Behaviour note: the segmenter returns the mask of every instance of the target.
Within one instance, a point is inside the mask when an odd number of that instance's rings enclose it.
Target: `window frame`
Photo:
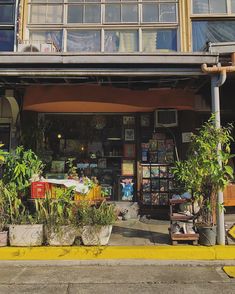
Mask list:
[[[233,13],[232,11],[232,7],[231,0],[225,0],[226,2],[227,11],[225,12],[220,12],[214,13],[210,12],[211,8],[209,5],[209,12],[205,13],[194,13],[193,10],[193,1],[195,0],[191,0],[191,17],[212,17],[219,16],[223,17],[228,16],[235,16],[235,10]],[[216,1],[220,1],[222,0],[218,0]],[[209,1],[211,0],[207,0]],[[210,3],[209,4],[210,6]]]
[[[69,30],[100,30],[100,40],[101,44],[99,52],[93,52],[96,53],[108,53],[104,50],[105,45],[104,41],[105,37],[105,32],[114,30],[137,30],[138,38],[137,42],[138,44],[138,51],[130,52],[134,54],[137,53],[147,53],[142,51],[143,46],[142,41],[142,30],[147,29],[169,29],[176,30],[177,50],[178,51],[180,47],[179,38],[179,0],[119,0],[113,0],[109,2],[109,0],[100,0],[100,2],[93,1],[89,2],[84,1],[82,2],[67,2],[70,0],[62,0],[62,3],[54,2],[57,5],[61,4],[63,7],[62,11],[63,15],[63,21],[60,23],[31,23],[30,20],[31,15],[30,10],[32,4],[36,4],[38,3],[43,4],[54,3],[49,0],[44,0],[44,2],[37,2],[37,0],[29,0],[28,5],[29,10],[27,27],[28,35],[33,31],[59,30],[63,31],[61,49],[63,52],[67,52],[67,44],[68,46],[67,34]],[[175,5],[175,22],[143,22],[143,13],[142,8],[145,3],[167,4],[170,3]],[[68,9],[69,5],[75,5],[77,4],[85,6],[87,2],[87,4],[100,4],[100,23],[85,23],[87,22],[80,23],[68,22]],[[137,4],[137,22],[106,22],[105,17],[105,4],[114,4],[117,3],[121,5],[126,4]],[[112,52],[115,54],[123,54],[123,52]],[[157,50],[156,52],[161,52],[161,50]],[[88,52],[89,54],[92,52]]]

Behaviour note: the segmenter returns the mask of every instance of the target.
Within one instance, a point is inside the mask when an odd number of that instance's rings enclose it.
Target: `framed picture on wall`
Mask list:
[[[135,139],[135,130],[133,129],[128,129],[130,128],[124,130],[124,140],[127,141],[134,141]]]
[[[124,157],[133,158],[135,158],[135,144],[124,144]]]
[[[135,162],[134,160],[122,160],[121,170],[122,176],[134,176],[134,172]]]
[[[148,114],[142,114],[140,119],[141,125],[141,127],[149,127],[150,125],[150,115]]]
[[[135,125],[135,117],[133,116],[123,116],[123,125]]]

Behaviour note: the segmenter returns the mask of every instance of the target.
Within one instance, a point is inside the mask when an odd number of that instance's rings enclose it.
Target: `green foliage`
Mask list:
[[[77,211],[77,218],[78,224],[82,226],[89,225],[110,225],[114,223],[116,218],[115,206],[111,204],[107,204],[104,200],[99,206],[94,205],[92,206],[86,201],[84,201],[80,203],[80,204]]]
[[[5,158],[8,154],[8,152],[4,151],[1,149],[4,145],[5,144],[0,144],[0,166],[5,162]]]
[[[212,218],[216,205],[216,193],[221,190],[224,190],[225,187],[233,177],[233,169],[228,165],[228,161],[232,156],[230,153],[230,143],[233,139],[231,135],[232,127],[231,123],[225,127],[216,128],[215,123],[215,116],[214,113],[206,123],[204,123],[198,133],[193,135],[187,160],[176,162],[173,172],[176,180],[184,187],[184,189],[193,192],[194,197],[198,199],[201,206],[201,213],[204,219],[203,221],[208,223],[215,222]],[[221,149],[219,153],[217,148],[220,143]]]
[[[21,198],[18,195],[16,185],[13,183],[8,183],[6,186],[1,180],[0,182],[0,221],[2,225],[11,224],[31,224],[36,222],[36,220],[33,214],[29,212],[29,211],[23,203]]]
[[[18,146],[15,151],[8,154],[5,159],[5,164],[3,178],[3,182],[6,184],[11,183],[15,184],[18,191],[24,192],[26,188],[30,186],[30,180],[33,175],[37,174],[41,174],[44,166],[42,162],[35,153],[31,150],[24,150],[24,146]]]
[[[55,189],[55,193],[56,197],[52,198],[51,192],[47,194],[45,199],[35,199],[36,210],[36,214],[37,222],[44,223],[49,227],[55,229],[63,225],[70,225],[75,223],[75,215],[76,205],[74,199],[73,201],[74,195],[74,187],[67,188],[69,189],[57,188]]]
[[[68,173],[69,177],[74,178],[72,179],[77,179],[78,177],[77,171],[77,167],[74,164],[75,158],[68,158],[66,162],[66,163],[68,167]]]

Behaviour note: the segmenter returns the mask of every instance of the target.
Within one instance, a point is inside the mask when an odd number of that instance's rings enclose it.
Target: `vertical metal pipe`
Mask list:
[[[211,80],[211,88],[212,108],[212,112],[215,113],[215,126],[219,129],[221,125],[220,116],[220,106],[219,87],[219,83],[218,85],[219,77],[216,75],[212,75]],[[220,245],[225,245],[225,232],[224,215],[224,211],[220,209],[220,205],[218,205],[223,203],[223,192],[219,190],[217,197],[217,242]],[[221,144],[218,144],[218,154],[221,149]],[[221,160],[218,156],[219,164],[221,164]]]

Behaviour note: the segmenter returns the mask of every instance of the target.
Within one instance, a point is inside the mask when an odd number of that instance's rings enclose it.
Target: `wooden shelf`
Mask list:
[[[188,216],[180,213],[174,213],[170,215],[170,220],[175,221],[183,221],[192,220],[194,217],[194,215],[192,215]]]

